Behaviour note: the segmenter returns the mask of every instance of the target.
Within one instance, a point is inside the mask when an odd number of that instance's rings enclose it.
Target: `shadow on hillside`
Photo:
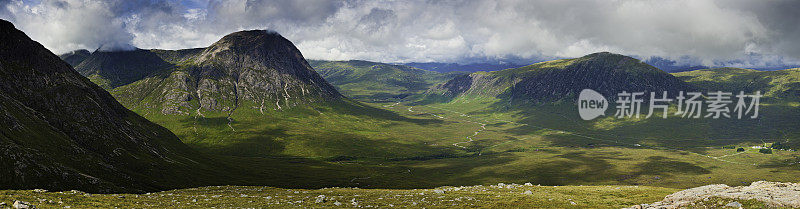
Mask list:
[[[273,155],[281,153],[285,150],[285,143],[279,142],[274,139],[279,138],[285,138],[290,136],[285,128],[267,128],[256,130],[249,129],[227,132],[231,129],[227,125],[229,121],[226,117],[207,117],[199,118],[187,117],[180,120],[184,129],[194,129],[196,125],[203,128],[195,131],[195,134],[198,134],[197,138],[185,143],[200,151],[206,153],[225,155],[247,157],[252,157],[268,155]],[[244,120],[234,122],[234,127],[256,127],[259,121],[250,121]],[[210,139],[204,139],[204,137],[211,137],[218,138],[219,141],[214,141]]]
[[[688,174],[693,175],[708,174],[712,172],[704,168],[691,163],[679,161],[670,158],[659,156],[652,156],[647,158],[647,162],[640,163],[635,166],[637,171],[633,174],[637,176],[642,175],[652,175],[671,176],[677,174]]]
[[[539,164],[523,172],[530,177],[532,183],[547,185],[567,185],[581,183],[601,182],[614,180],[623,173],[617,169],[617,166],[607,161],[611,159],[628,160],[619,157],[619,153],[615,152],[597,153],[575,152],[571,152],[555,156],[554,160]]]
[[[800,156],[794,154],[793,158],[783,159],[773,159],[765,163],[759,165],[758,167],[761,168],[785,169],[790,170],[800,170]],[[779,170],[775,170],[771,172],[782,172]]]
[[[604,144],[628,146],[636,144],[651,144],[659,147],[685,149],[690,149],[694,152],[706,153],[708,147],[718,147],[730,145],[736,145],[743,142],[752,142],[756,143],[769,142],[780,139],[793,139],[799,137],[794,133],[800,127],[798,123],[800,116],[800,108],[784,105],[770,104],[761,106],[758,119],[743,118],[739,120],[735,114],[731,119],[685,118],[670,114],[667,119],[655,118],[636,120],[622,120],[607,118],[602,118],[589,121],[581,120],[577,115],[577,109],[571,105],[561,105],[547,105],[529,106],[522,108],[505,108],[518,110],[512,114],[522,123],[530,125],[516,127],[506,131],[511,134],[522,135],[530,134],[543,128],[562,130],[581,135],[563,134],[554,134],[549,138],[555,146],[585,146],[589,144]],[[645,115],[648,110],[646,106],[642,108]],[[613,117],[613,114],[605,117]]]
[[[619,152],[593,152],[575,151],[552,156],[543,161],[525,157],[511,153],[503,153],[449,157],[441,158],[370,162],[358,160],[338,161],[333,162],[322,159],[255,158],[251,157],[221,156],[214,157],[231,179],[219,179],[212,181],[218,184],[251,185],[262,185],[286,188],[309,188],[344,187],[406,189],[415,188],[432,188],[441,186],[482,185],[502,183],[520,183],[530,182],[534,184],[554,185],[605,184],[612,181],[621,184],[631,184],[630,179],[637,179],[641,176],[701,175],[711,173],[708,169],[699,166],[695,164],[661,156],[655,156],[640,160],[629,172],[612,161],[630,161],[635,159],[625,157]]]
[[[395,121],[400,121],[413,123],[418,125],[422,125],[441,124],[445,122],[443,120],[435,119],[423,119],[409,118],[388,110],[386,110],[374,107],[355,101],[347,99],[349,101],[344,101],[340,103],[333,105],[332,111],[337,113],[358,116],[364,116],[381,119]]]
[[[343,160],[390,160],[396,158],[407,158],[416,156],[451,155],[450,150],[443,149],[439,149],[420,143],[400,143],[405,141],[401,139],[371,139],[364,136],[337,131],[329,131],[324,133],[309,133],[303,134],[302,138],[308,138],[303,143],[302,147],[306,148],[308,152],[313,153],[318,156],[322,156],[333,157],[333,159],[327,158],[325,159],[334,161]]]

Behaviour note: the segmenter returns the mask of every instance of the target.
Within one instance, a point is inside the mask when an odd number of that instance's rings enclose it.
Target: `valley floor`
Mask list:
[[[525,112],[484,111],[488,104],[470,101],[423,105],[392,102],[367,104],[373,108],[396,115],[381,119],[332,111],[284,120],[273,120],[279,116],[262,115],[257,110],[233,124],[234,132],[227,124],[228,120],[216,120],[208,114],[186,122],[153,115],[149,118],[173,131],[186,143],[217,157],[229,176],[209,178],[208,183],[193,186],[229,184],[234,185],[262,185],[285,188],[358,187],[368,189],[417,189],[444,186],[463,186],[529,182],[548,186],[613,185],[647,186],[683,189],[712,184],[745,185],[758,181],[796,182],[800,171],[800,152],[774,149],[772,154],[763,154],[753,146],[762,145],[762,139],[711,139],[700,137],[708,127],[680,126],[675,129],[661,130],[663,126],[683,123],[662,124],[658,121],[641,125],[635,121],[600,121],[590,124],[581,124],[557,113],[573,112],[572,106],[567,110],[545,107]],[[217,124],[213,130],[203,123]],[[740,153],[729,146],[744,149]],[[682,135],[691,130],[693,135]]]

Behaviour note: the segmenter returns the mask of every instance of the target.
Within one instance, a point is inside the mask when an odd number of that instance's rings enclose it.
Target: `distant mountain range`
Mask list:
[[[483,61],[465,64],[463,63],[425,62],[421,62],[399,63],[403,65],[414,67],[431,71],[442,72],[454,72],[459,71],[466,72],[489,71],[495,71],[526,66],[532,63],[542,61],[541,59],[523,59],[501,60],[482,59]],[[696,64],[680,63],[674,60],[660,57],[633,57],[640,58],[645,63],[653,66],[663,71],[670,73],[691,71],[695,70],[712,68],[712,67]],[[800,65],[767,65],[769,66],[756,67],[750,68],[761,71],[770,71],[794,68],[800,67]],[[742,61],[738,62],[718,63],[724,66],[727,64],[733,66],[747,64]]]
[[[347,96],[354,99],[380,101],[395,101],[405,99],[410,96],[419,95],[434,85],[448,80],[458,75],[465,74],[464,72],[453,72],[443,73],[421,69],[404,65],[398,65],[356,60],[346,61],[329,61],[313,60],[309,62],[315,70],[329,82],[338,88],[337,89]]]
[[[413,62],[409,63],[401,63],[404,65],[421,69],[443,73],[456,72],[466,72],[489,71],[493,71],[506,69],[519,67],[524,66],[524,64],[506,63],[476,63],[466,64],[450,63],[428,62]]]
[[[511,103],[538,103],[560,101],[572,102],[583,89],[593,89],[603,94],[606,98],[613,99],[617,93],[624,91],[660,92],[667,91],[674,94],[678,91],[693,89],[688,85],[671,75],[636,59],[621,55],[604,52],[592,54],[579,58],[548,61],[522,67],[489,72],[479,72],[461,76],[435,87],[428,92],[428,99],[449,101],[458,97],[473,97],[498,98]]]

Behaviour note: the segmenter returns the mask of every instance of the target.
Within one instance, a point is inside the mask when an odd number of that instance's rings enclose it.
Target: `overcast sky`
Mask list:
[[[101,46],[114,48],[125,47],[176,49],[208,46],[226,34],[244,29],[265,29],[277,31],[295,43],[306,58],[334,60],[359,59],[386,62],[451,62],[468,63],[475,60],[529,59],[538,60],[580,56],[599,51],[607,51],[645,58],[656,56],[694,65],[755,67],[791,65],[800,64],[800,1],[729,1],[694,0],[676,1],[562,1],[482,1],[478,0],[404,1],[254,0],[193,0],[171,1],[145,0],[38,0],[32,1],[0,0],[0,18],[8,20],[56,54],[83,48],[93,50]]]

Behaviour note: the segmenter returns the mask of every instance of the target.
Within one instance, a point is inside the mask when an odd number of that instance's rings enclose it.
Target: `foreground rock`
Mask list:
[[[788,183],[757,181],[748,186],[731,187],[723,184],[709,185],[680,191],[665,197],[662,201],[651,204],[636,205],[630,208],[676,208],[689,207],[698,202],[706,201],[710,198],[738,199],[743,200],[754,200],[763,202],[767,207],[785,207],[800,208],[800,183]],[[727,204],[730,206],[742,206],[738,202]]]
[[[31,209],[36,208],[36,207],[27,202],[21,201],[15,201],[12,207],[16,209]]]

